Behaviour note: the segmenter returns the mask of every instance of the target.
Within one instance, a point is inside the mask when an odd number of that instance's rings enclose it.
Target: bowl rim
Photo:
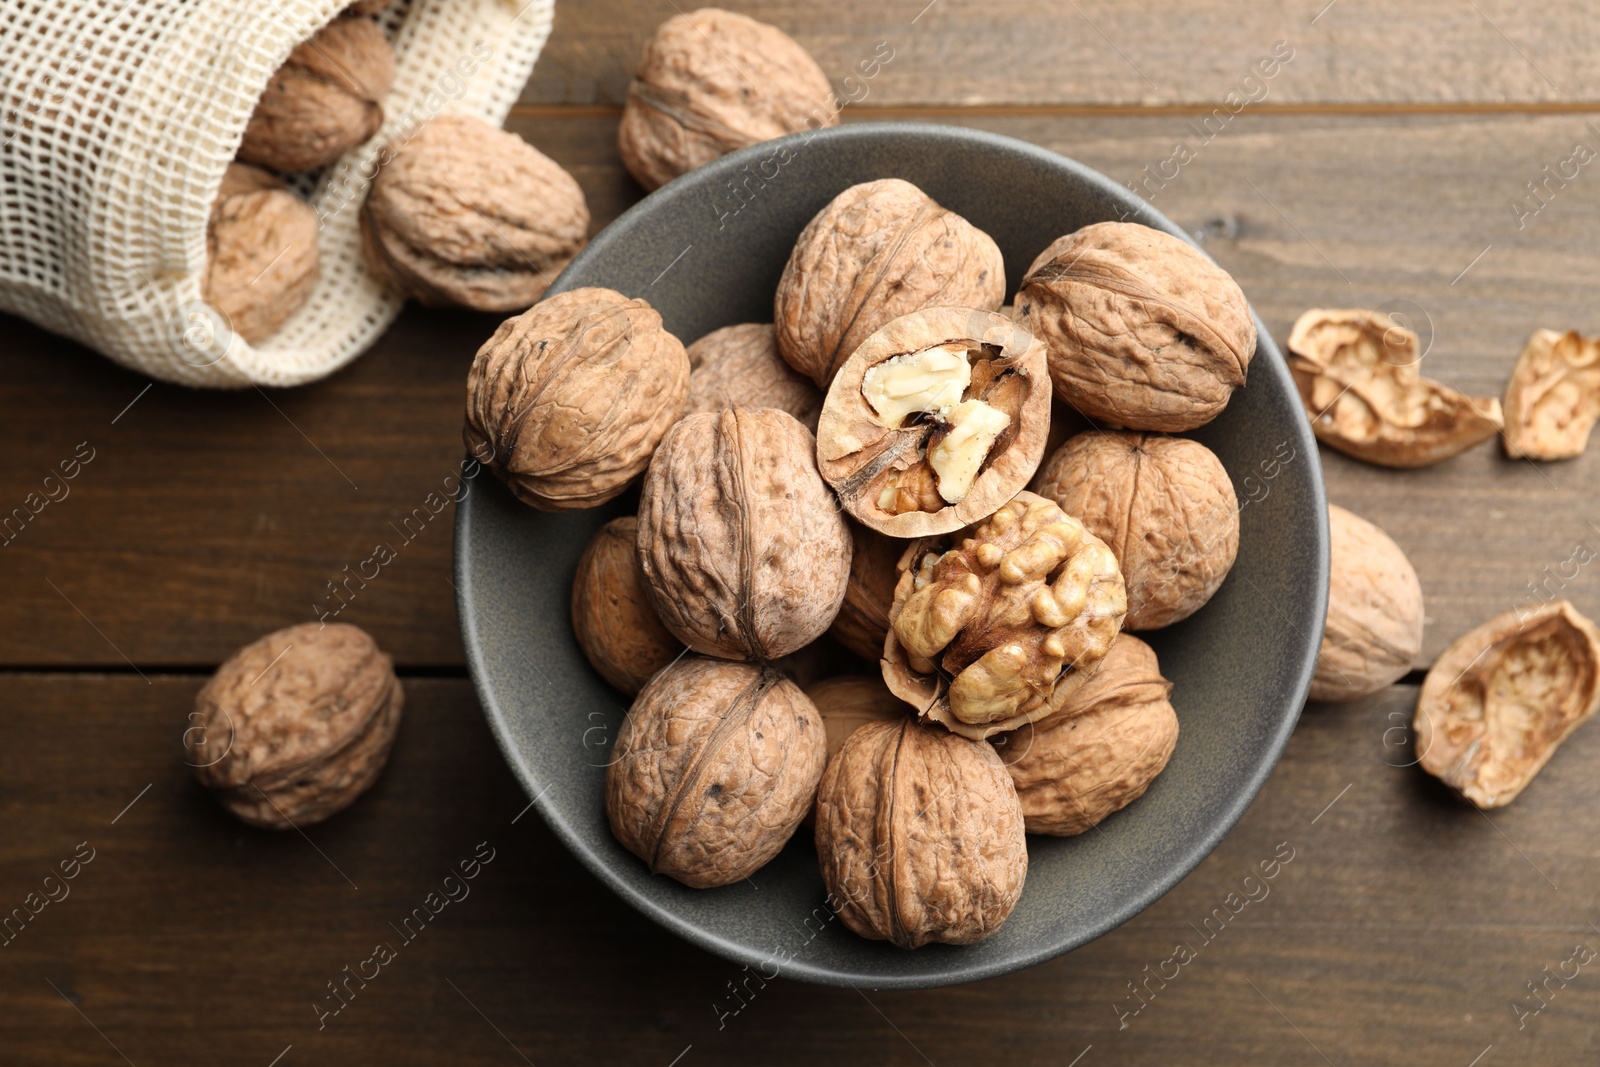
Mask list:
[[[1196,869],[1238,823],[1271,774],[1297,724],[1308,695],[1327,608],[1330,550],[1326,492],[1316,442],[1305,413],[1297,408],[1296,443],[1308,462],[1308,486],[1315,512],[1312,529],[1320,579],[1311,593],[1315,631],[1284,714],[1223,814],[1205,833],[1192,839],[1166,875],[1125,898],[1084,936],[1043,939],[1028,949],[1002,959],[963,964],[961,953],[948,954],[949,966],[936,975],[883,972],[865,976],[791,957],[781,966],[782,977],[836,987],[884,989],[938,988],[996,977],[1035,966],[1097,940],[1148,908]],[[1078,161],[1020,139],[967,127],[925,122],[872,122],[848,124],[793,134],[740,149],[704,165],[648,194],[597,234],[550,285],[548,296],[572,287],[563,283],[570,275],[630,236],[631,223],[652,211],[720,184],[747,166],[784,149],[805,147],[815,140],[868,142],[889,135],[899,138],[958,139],[1027,158],[1044,167],[1066,171],[1128,209],[1124,217],[1181,238],[1211,259],[1191,236],[1131,190]],[[648,918],[698,947],[750,968],[771,962],[770,955],[752,951],[688,921],[614,874],[610,862],[593,850],[556,807],[513,741],[504,711],[490,690],[476,617],[474,586],[463,547],[472,536],[473,494],[457,505],[452,554],[458,618],[472,684],[498,747],[547,826],[600,882]],[[1252,369],[1280,377],[1294,391],[1286,360],[1251,305],[1258,341]]]

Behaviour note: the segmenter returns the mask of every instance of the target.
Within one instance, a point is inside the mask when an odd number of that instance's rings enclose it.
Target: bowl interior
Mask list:
[[[1145,635],[1157,651],[1182,725],[1172,761],[1142,799],[1076,839],[1029,837],[1030,867],[1022,900],[1000,933],[973,947],[930,946],[911,952],[859,938],[829,914],[809,833],[803,828],[780,856],[745,884],[695,891],[649,871],[610,834],[603,808],[604,766],[629,701],[593,673],[570,634],[567,602],[576,561],[595,528],[635,506],[634,494],[594,511],[548,516],[519,504],[491,477],[478,478],[458,511],[455,551],[460,614],[473,679],[498,741],[545,819],[598,877],[630,903],[693,942],[754,969],[822,983],[880,988],[933,986],[996,975],[1047,959],[1102,935],[1151,903],[1197,865],[1239,818],[1279,756],[1305,697],[1325,614],[1328,548],[1324,498],[1315,446],[1280,353],[1258,320],[1259,341],[1248,382],[1218,419],[1190,435],[1215,451],[1232,477],[1242,508],[1239,559],[1215,598],[1188,621]],[[1131,192],[1079,164],[1020,141],[951,126],[875,124],[847,126],[752,147],[693,172],[650,196],[606,229],[564,272],[552,292],[596,284],[647,299],[686,343],[724,324],[771,320],[774,289],[798,232],[833,196],[854,183],[885,177],[905,178],[994,237],[1006,258],[1009,293],[1032,260],[1052,239],[1089,223],[1123,217],[1185,236]]]

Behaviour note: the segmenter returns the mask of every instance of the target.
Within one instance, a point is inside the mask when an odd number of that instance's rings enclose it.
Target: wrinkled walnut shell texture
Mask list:
[[[1081,834],[1143,795],[1168,762],[1176,744],[1180,725],[1169,698],[1171,683],[1161,676],[1155,652],[1131,634],[1122,634],[1086,680],[1055,713],[994,740],[1017,788],[1028,832],[1061,836]]]
[[[1135,223],[1101,222],[1055,240],[1031,265],[1016,297],[1017,321],[1045,341],[1057,395],[1085,415],[1131,429],[1181,431],[1203,425],[1222,411],[1234,391],[1245,384],[1248,365],[1255,351],[1256,333],[1248,303],[1234,279],[1186,241]]]
[[[685,416],[663,439],[644,482],[639,511],[638,552],[650,598],[665,626],[693,650],[730,659],[772,660],[804,648],[828,629],[844,596],[850,569],[851,543],[844,519],[814,465],[814,437],[794,417],[772,409],[733,408]]]
[[[524,503],[548,511],[593,507],[616,496],[647,466],[658,443],[682,412],[688,393],[688,362],[681,343],[662,327],[660,317],[644,300],[630,299],[609,289],[583,288],[559,294],[504,322],[478,352],[469,373],[464,439],[470,452],[480,458]]]
[[[1600,631],[1566,601],[1555,601],[1526,612],[1516,609],[1493,618],[1456,641],[1431,667],[1419,695],[1414,724],[1418,759],[1421,767],[1479,808],[1495,808],[1514,801],[1567,737],[1600,708]]]
[[[630,696],[636,694],[655,673],[675,660],[684,648],[661,623],[648,599],[636,554],[637,518],[627,515],[606,523],[591,540],[579,562],[571,595],[571,613],[574,635],[588,660],[609,684]]]
[[[804,228],[784,269],[776,294],[774,316],[779,350],[789,364],[827,390],[836,372],[863,341],[893,319],[925,308],[943,305],[995,311],[1004,300],[1004,264],[996,242],[964,219],[937,204],[913,184],[897,179],[885,179],[853,186],[839,195]]]
[[[1424,603],[1418,577],[1400,547],[1375,525],[1338,506],[1330,504],[1331,573],[1327,619],[1309,695],[1315,701],[1347,701],[1373,693],[1404,676],[1421,653],[1424,625]]]
[[[815,841],[829,900],[847,927],[864,937],[912,949],[931,942],[971,945],[1000,929],[1022,893],[1028,862],[1023,813],[1009,775],[994,748],[906,718],[898,722],[870,723],[854,731],[828,767],[818,793]]]
[[[319,276],[318,220],[314,209],[285,188],[280,178],[246,164],[232,163],[226,171],[207,225],[207,257],[202,286],[204,300],[222,314],[234,332],[253,344],[268,338],[305,303]]]
[[[344,809],[373,784],[386,762],[399,722],[405,697],[389,658],[364,631],[344,623],[305,623],[270,634],[236,651],[197,694],[190,728],[184,734],[186,757],[201,784],[215,791],[220,802],[244,822],[264,828],[285,829],[317,823]]]
[[[686,349],[691,369],[687,413],[719,411],[726,407],[773,408],[787,412],[815,433],[823,399],[821,392],[806,378],[795,372],[779,355],[772,326],[764,323],[747,323],[724,327],[704,336]]]
[[[775,669],[690,656],[662,671],[638,694],[619,731],[607,777],[606,808],[614,836],[656,872],[696,888],[726,885],[748,877],[777,855],[811,807],[827,755],[822,719],[804,693]]]
[[[894,722],[909,716],[911,709],[886,688],[879,676],[844,675],[827,678],[806,687],[805,691],[822,717],[826,734],[828,755],[831,760],[854,730],[870,722]]]
[[[1504,447],[1509,457],[1548,460],[1572,458],[1582,454],[1596,420],[1600,418],[1600,339],[1587,339],[1572,331],[1538,330],[1530,337],[1509,380],[1504,405],[1506,424]]]
[[[889,624],[889,614],[899,576],[898,563],[907,546],[906,542],[888,537],[850,520],[848,526],[852,542],[851,568],[847,590],[839,611],[829,631],[846,649],[875,664],[882,657]]]
[[[429,306],[459,305],[482,311],[516,311],[534,304],[586,240],[590,217],[581,187],[564,169],[519,137],[471,116],[441,116],[422,125],[378,172],[362,206],[360,218],[364,258],[377,279],[390,290]]]
[[[1126,629],[1145,630],[1169,625],[1193,614],[1215,594],[1236,560],[1239,537],[1239,509],[1231,481],[1217,456],[1198,442],[1155,434],[1110,431],[1086,433],[1071,439],[1043,468],[1034,487],[1108,544],[1119,562],[1127,589]]]

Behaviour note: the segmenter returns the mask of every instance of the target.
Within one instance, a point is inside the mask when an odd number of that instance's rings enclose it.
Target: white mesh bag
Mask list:
[[[550,31],[554,0],[396,0],[380,19],[396,49],[396,79],[384,106],[386,122],[374,138],[298,188],[318,211],[321,277],[308,302],[269,339],[252,347],[200,299],[209,210],[259,96],[292,49],[337,15],[349,0],[0,0],[0,307],[95,348],[119,362],[160,379],[198,386],[296,385],[329,374],[362,352],[397,315],[401,303],[368,278],[360,254],[358,215],[381,147],[444,111],[501,122],[518,96]]]

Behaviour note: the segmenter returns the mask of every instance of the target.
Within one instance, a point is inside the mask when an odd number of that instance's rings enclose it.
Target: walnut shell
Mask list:
[[[904,541],[891,538],[847,519],[852,545],[851,569],[845,597],[829,632],[850,651],[875,664],[882,656],[889,623],[889,614],[899,576],[898,563],[907,546]]]
[[[1210,421],[1224,409],[1235,389],[1243,386],[1257,337],[1248,302],[1232,277],[1186,241],[1136,223],[1104,222],[1090,225],[1053,242],[1031,265],[1016,296],[1017,321],[1044,340],[1057,395],[1087,416],[1134,429],[1170,431],[1189,430]]]
[[[837,125],[838,111],[828,78],[805,49],[781,30],[743,15],[710,7],[666,19],[647,43],[624,105],[617,144],[625,167],[646,190],[653,190],[674,178],[740,148],[804,130]]]
[[[1600,339],[1585,339],[1573,330],[1563,333],[1542,328],[1530,336],[1508,383],[1504,406],[1506,421],[1504,445],[1508,457],[1547,460],[1572,458],[1582,453],[1595,423],[1600,417]]]
[[[464,439],[471,454],[480,458],[523,502],[547,512],[592,507],[618,496],[646,467],[657,445],[682,412],[688,393],[689,364],[681,343],[662,327],[660,317],[647,303],[604,288],[581,288],[559,294],[504,322],[478,352],[469,371]]]
[[[898,179],[883,179],[850,187],[833,199],[802,231],[781,276],[775,299],[775,324],[779,351],[792,366],[826,390],[837,371],[865,339],[896,318],[931,306],[957,306],[994,312],[1004,302],[1004,266],[999,248],[989,236],[932,200],[916,186]]]
[[[619,731],[606,781],[606,811],[617,840],[659,873],[696,888],[726,885],[748,877],[777,855],[811,807],[826,760],[826,741],[819,713],[802,691],[774,668],[689,656],[658,673],[637,696]]]
[[[1424,603],[1418,577],[1400,547],[1375,525],[1338,506],[1330,504],[1331,574],[1327,619],[1310,690],[1311,700],[1330,702],[1353,700],[1379,690],[1403,677],[1421,653],[1424,625]]]
[[[1126,607],[1123,579],[1109,546],[1050,501],[1024,491],[981,525],[950,537],[914,541],[904,554],[881,668],[886,684],[922,716],[967,737],[980,740],[1050,714],[1083,682],[1116,639]]]
[[[1213,453],[1198,442],[1155,434],[1110,431],[1086,433],[1070,439],[1043,467],[1034,487],[1108,544],[1119,562],[1127,590],[1126,628],[1139,631],[1157,628],[1182,620],[1201,608],[1219,588],[1236,559],[1239,537],[1239,506],[1227,472]]]
[[[225,317],[232,330],[252,344],[269,337],[307,301],[319,276],[318,220],[314,209],[285,188],[281,178],[246,164],[231,163],[225,174],[207,224],[207,258],[202,283],[203,299]]]
[[[1600,631],[1566,601],[1554,601],[1527,612],[1517,608],[1492,619],[1457,640],[1431,667],[1420,692],[1413,724],[1420,766],[1480,809],[1502,807],[1516,798],[1568,736],[1600,708]]]
[[[650,599],[667,628],[696,652],[732,659],[772,660],[803,648],[827,630],[840,606],[849,576],[851,545],[845,523],[814,465],[814,438],[793,416],[771,409],[728,408],[716,413],[694,413],[683,418],[664,438],[645,478],[639,510],[638,551]]]
[[[897,722],[868,723],[853,732],[829,764],[818,792],[815,840],[830,905],[850,929],[864,937],[911,949],[932,942],[970,945],[995,933],[1009,916],[1023,890],[1028,859],[1022,810],[1008,772],[991,746],[904,718]]]
[[[1002,315],[965,308],[936,307],[903,316],[883,326],[861,344],[840,369],[828,391],[818,429],[818,467],[852,517],[864,525],[894,537],[910,538],[949,532],[985,518],[1024,488],[1041,461],[1049,426],[1051,395],[1043,345]],[[902,418],[884,418],[869,395],[874,379],[896,367],[912,370],[911,361],[958,350],[970,377],[952,411],[914,410]],[[953,461],[941,472],[941,451],[955,447],[966,410],[974,404],[1005,416],[1004,427],[986,448],[976,437],[966,446],[977,467]],[[971,478],[965,489],[949,490],[958,473]],[[961,382],[940,377],[951,389],[944,401],[952,401]],[[885,403],[898,398],[877,394]]]
[[[395,55],[387,38],[371,18],[341,15],[296,47],[270,80],[247,125],[236,154],[238,160],[286,172],[314,170],[333,163],[351,149],[371,138],[383,124],[382,102],[390,90],[395,74]]]
[[[1290,366],[1316,438],[1334,448],[1363,461],[1394,468],[1416,468],[1448,459],[1499,433],[1505,424],[1498,399],[1468,397],[1446,385],[1420,376],[1421,354],[1418,336],[1383,312],[1313,309],[1300,316],[1289,337]]]
[[[373,784],[386,763],[399,723],[405,697],[389,658],[362,629],[343,623],[306,623],[276,631],[241,648],[227,659],[196,696],[194,713],[184,734],[186,757],[201,784],[214,791],[219,801],[243,821],[263,828],[286,829],[318,823],[345,809]]]
[[[683,647],[661,623],[647,597],[636,553],[637,517],[624,515],[603,525],[592,538],[579,561],[571,595],[571,613],[574,636],[592,666],[612,687],[634,696],[653,675],[683,653]]]
[[[827,743],[827,753],[830,761],[853,731],[870,722],[894,722],[907,717],[912,709],[887,689],[879,676],[842,675],[824,679],[805,688],[806,693],[816,707],[823,721]]]
[[[764,323],[747,323],[724,327],[705,335],[687,348],[691,371],[687,412],[719,411],[726,407],[773,408],[789,413],[814,433],[824,397],[807,378],[796,373],[778,354],[772,325]]]
[[[586,241],[590,217],[583,192],[569,172],[519,137],[475,117],[446,115],[427,122],[402,143],[375,177],[360,212],[363,255],[376,280],[393,291],[428,306],[459,305],[482,311],[517,311],[535,303]]]

